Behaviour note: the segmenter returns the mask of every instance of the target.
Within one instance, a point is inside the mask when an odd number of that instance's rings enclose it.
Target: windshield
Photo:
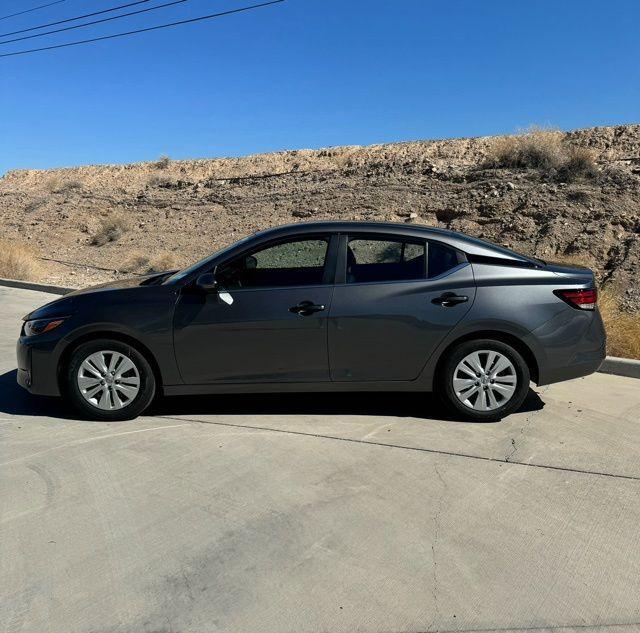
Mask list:
[[[216,252],[209,256],[198,261],[184,269],[177,272],[164,279],[163,284],[169,284],[174,283],[187,277],[201,267],[205,266],[207,262],[212,260],[222,255],[239,245],[241,245],[254,238],[256,235],[250,235]]]

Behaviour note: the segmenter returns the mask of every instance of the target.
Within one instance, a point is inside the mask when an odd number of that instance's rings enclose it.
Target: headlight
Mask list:
[[[54,329],[63,323],[64,319],[41,319],[37,320],[26,321],[24,324],[24,332],[26,336],[32,336],[48,332]]]

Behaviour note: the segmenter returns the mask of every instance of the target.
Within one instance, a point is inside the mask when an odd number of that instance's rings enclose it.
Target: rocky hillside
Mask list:
[[[513,139],[480,138],[280,152],[235,159],[213,159],[80,167],[42,171],[11,171],[0,179],[0,237],[30,246],[46,260],[41,275],[44,281],[79,286],[149,269],[187,264],[251,232],[278,224],[315,219],[358,219],[415,222],[463,231],[545,259],[574,259],[596,268],[600,281],[618,290],[628,308],[640,309],[640,124],[544,134],[555,148],[587,148],[593,168],[572,172],[535,156],[528,161],[495,158]]]

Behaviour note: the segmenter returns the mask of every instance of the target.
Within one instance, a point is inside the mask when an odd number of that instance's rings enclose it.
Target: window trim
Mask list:
[[[277,290],[303,288],[320,288],[334,285],[336,262],[336,253],[338,246],[338,233],[303,233],[294,235],[283,236],[246,248],[217,263],[210,272],[216,272],[218,268],[238,258],[249,256],[254,253],[282,244],[304,241],[327,240],[327,247],[323,269],[322,282],[314,284],[275,286],[259,286],[244,288],[234,288],[229,291],[234,293],[241,292],[267,290]]]

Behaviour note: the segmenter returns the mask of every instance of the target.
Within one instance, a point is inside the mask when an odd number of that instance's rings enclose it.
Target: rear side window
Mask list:
[[[439,242],[429,242],[428,249],[428,259],[427,268],[428,278],[435,278],[445,273],[464,261],[464,256],[458,251]]]
[[[424,242],[409,242],[404,240],[351,238],[348,242],[347,249],[347,262],[346,279],[347,283],[377,282],[425,279],[425,264],[426,246]]]

